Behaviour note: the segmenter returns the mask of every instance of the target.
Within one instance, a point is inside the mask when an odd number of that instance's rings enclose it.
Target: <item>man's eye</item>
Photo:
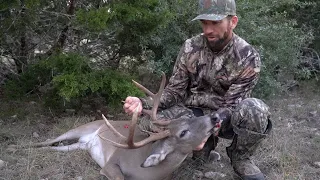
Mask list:
[[[185,136],[187,134],[188,130],[185,130],[181,132],[180,137],[181,138]]]

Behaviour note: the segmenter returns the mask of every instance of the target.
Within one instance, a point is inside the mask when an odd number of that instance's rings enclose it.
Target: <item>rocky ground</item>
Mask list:
[[[86,179],[106,179],[99,174],[99,168],[86,152],[78,151],[67,153],[31,149],[23,150],[18,150],[7,147],[11,144],[23,144],[41,141],[57,136],[67,130],[95,119],[94,117],[75,114],[71,109],[64,115],[56,114],[49,109],[44,109],[39,102],[35,101],[6,102],[2,101],[0,107],[0,180],[49,179],[73,179],[77,180]],[[301,88],[287,94],[280,95],[266,101],[271,108],[274,127],[272,133],[263,143],[254,157],[255,162],[266,175],[266,179],[275,180],[319,180],[320,174],[320,91],[316,89]],[[175,172],[174,179],[238,179],[234,175],[228,158],[225,152],[225,147],[229,145],[230,141],[221,139],[216,150],[221,156],[221,159],[209,163],[205,163],[200,160],[193,160],[189,158],[184,162],[181,168]],[[123,115],[115,114],[110,114],[117,118],[123,118]]]

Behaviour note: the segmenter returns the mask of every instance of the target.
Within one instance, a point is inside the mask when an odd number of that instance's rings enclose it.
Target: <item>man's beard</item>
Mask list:
[[[207,39],[209,43],[210,47],[213,51],[219,51],[223,49],[223,48],[227,43],[229,31],[226,31],[223,36],[222,38],[218,38],[218,39],[214,41],[210,41]]]

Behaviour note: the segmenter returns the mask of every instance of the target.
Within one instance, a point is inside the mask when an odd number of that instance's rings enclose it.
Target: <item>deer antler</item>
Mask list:
[[[156,115],[158,107],[160,103],[160,99],[163,92],[166,80],[166,77],[163,71],[162,74],[162,79],[158,92],[155,94],[150,91],[146,88],[140,84],[133,80],[132,80],[135,85],[140,89],[146,93],[148,95],[153,98],[154,103],[152,108],[150,112],[150,110],[143,109],[142,112],[146,114],[150,115],[153,121],[157,121]]]
[[[153,141],[159,140],[169,136],[170,134],[169,130],[166,130],[155,133],[149,133],[150,135],[149,137],[141,141],[137,142],[133,142],[135,128],[137,123],[138,117],[138,115],[137,108],[133,114],[131,123],[129,131],[128,139],[116,130],[109,122],[103,114],[102,116],[103,118],[106,122],[107,127],[109,127],[114,133],[115,134],[123,140],[126,140],[127,144],[116,143],[116,142],[110,140],[100,136],[103,139],[110,142],[111,143],[115,146],[121,148],[133,149],[141,147]],[[148,95],[152,97],[154,101],[154,103],[151,112],[150,110],[142,109],[143,113],[149,114],[155,124],[160,123],[158,124],[163,124],[163,122],[162,121],[158,121],[156,117],[157,110],[160,102],[160,98],[163,92],[166,80],[165,74],[162,71],[162,81],[159,90],[156,94],[154,94],[146,88],[140,84],[134,81],[133,80],[134,84]]]

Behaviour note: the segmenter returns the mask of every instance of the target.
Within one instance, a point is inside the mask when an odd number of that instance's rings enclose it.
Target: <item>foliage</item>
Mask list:
[[[4,94],[9,98],[15,99],[20,98],[29,93],[31,93],[41,86],[47,83],[51,78],[47,75],[51,74],[49,69],[48,68],[44,68],[38,64],[34,64],[34,65],[29,66],[28,70],[24,72],[18,77],[12,77],[12,79],[8,80],[4,87]]]
[[[122,100],[129,95],[142,96],[142,94],[131,82],[132,77],[109,69],[101,70],[94,70],[90,68],[88,59],[82,56],[71,53],[67,54],[60,54],[53,56],[46,60],[34,65],[24,73],[23,73],[19,79],[8,82],[5,87],[6,92],[12,92],[8,94],[15,98],[21,96],[30,91],[30,88],[39,87],[47,83],[51,83],[52,87],[45,94],[58,101],[62,98],[68,101],[77,98],[82,98],[91,94],[98,93],[106,98],[108,104],[112,106],[118,106]],[[18,89],[19,94],[13,90]],[[57,93],[60,98],[56,97]]]
[[[89,67],[88,63],[88,59],[75,54],[69,54],[67,55],[61,54],[51,58],[46,62],[47,66],[53,70],[55,75],[52,80],[54,88],[58,89],[58,94],[62,97],[68,100],[79,97],[83,97],[93,93],[98,93],[105,97],[109,105],[119,105],[119,102],[130,95],[142,96],[141,92],[136,89],[131,82],[131,77],[127,75],[109,69],[101,70],[94,70]]]
[[[274,94],[281,89],[281,84],[288,79],[292,78],[298,64],[300,55],[300,49],[308,45],[312,38],[311,32],[297,26],[297,22],[293,17],[289,17],[288,11],[293,11],[296,7],[300,7],[301,3],[296,0],[281,0],[274,3],[266,1],[239,0],[237,3],[237,13],[239,18],[239,22],[235,32],[255,47],[260,53],[263,64],[261,77],[255,93],[260,97],[268,96]],[[171,8],[171,12],[175,15],[167,25],[161,27],[156,31],[156,35],[147,36],[146,41],[146,46],[154,52],[149,58],[156,62],[155,69],[167,72],[171,72],[173,63],[184,40],[202,31],[197,22],[190,22],[197,15],[197,4],[193,2],[177,1],[174,2],[166,1]]]
[[[318,52],[320,52],[320,10],[319,12],[320,6],[320,1],[316,0],[300,0],[300,2],[302,2],[300,6],[296,6],[294,10],[294,11],[289,12],[290,16],[296,18],[298,23],[298,26],[302,27],[303,26],[307,26],[305,27],[312,30],[315,37],[310,47],[315,49]]]
[[[103,4],[97,8],[95,6],[78,10],[76,14],[76,23],[74,23],[78,30],[78,34],[86,38],[90,39],[91,43],[84,47],[93,57],[98,59],[103,54],[108,54],[98,62],[115,70],[120,66],[119,64],[121,59],[127,56],[137,59],[137,62],[141,64],[141,56],[146,48],[143,43],[144,37],[153,34],[157,29],[165,24],[169,21],[172,14],[166,8],[162,8],[159,0],[123,0]],[[90,45],[92,44],[99,44],[91,50]]]
[[[77,25],[82,25],[90,31],[95,32],[99,32],[106,29],[108,26],[109,22],[112,17],[112,13],[108,11],[111,9],[108,7],[104,7],[96,10],[91,10],[87,11],[83,9],[78,10],[76,16],[76,21]]]
[[[276,3],[271,3],[268,1],[257,1],[253,2],[249,0],[238,1],[238,9],[239,23],[236,32],[250,43],[255,46],[260,53],[263,65],[261,77],[256,89],[256,93],[260,96],[265,96],[272,95],[281,89],[280,85],[293,78],[294,73],[299,62],[300,52],[300,48],[307,46],[312,36],[310,31],[304,31],[304,29],[297,27],[297,24],[295,20],[288,16],[287,12],[288,8],[284,9],[280,7],[294,7],[300,4],[300,2],[295,0],[286,0],[276,1]]]
[[[154,72],[164,71],[169,75],[176,57],[181,46],[186,39],[202,32],[199,23],[190,21],[196,16],[198,7],[197,1],[169,0],[129,0],[107,1],[95,0],[89,1],[79,0],[61,1],[19,0],[13,1],[5,0],[0,7],[0,53],[7,57],[12,57],[17,64],[20,75],[14,78],[6,84],[7,89],[19,89],[14,93],[18,96],[35,91],[40,87],[49,83],[53,88],[52,94],[58,93],[60,97],[70,100],[74,98],[81,97],[94,93],[102,93],[111,102],[117,102],[112,97],[119,99],[130,92],[136,93],[134,89],[130,89],[129,77],[120,72],[126,72],[137,73],[138,66],[151,67]],[[268,1],[256,0],[237,0],[237,13],[239,17],[239,23],[235,32],[255,47],[260,53],[263,64],[261,78],[255,93],[260,96],[266,96],[274,94],[286,80],[292,79],[296,72],[303,76],[309,76],[310,72],[296,70],[303,47],[308,47],[314,37],[318,39],[319,33],[318,27],[320,21],[315,21],[319,16],[317,9],[319,2],[315,0],[272,0]],[[76,2],[75,6],[71,6],[71,2]],[[56,52],[64,52],[57,56]],[[116,84],[116,80],[124,81]],[[127,67],[124,71],[121,67]],[[315,40],[312,45],[316,46]]]
[[[199,25],[191,21],[196,15],[198,4],[193,1],[181,1],[183,0],[176,1],[172,1],[162,1],[163,8],[168,8],[172,15],[169,17],[170,19],[169,23],[163,25],[158,28],[155,33],[145,37],[143,41],[145,47],[153,52],[148,58],[152,61],[156,61],[154,69],[159,72],[159,71],[163,71],[169,74],[172,70],[175,59],[184,41],[192,36],[201,32]]]

